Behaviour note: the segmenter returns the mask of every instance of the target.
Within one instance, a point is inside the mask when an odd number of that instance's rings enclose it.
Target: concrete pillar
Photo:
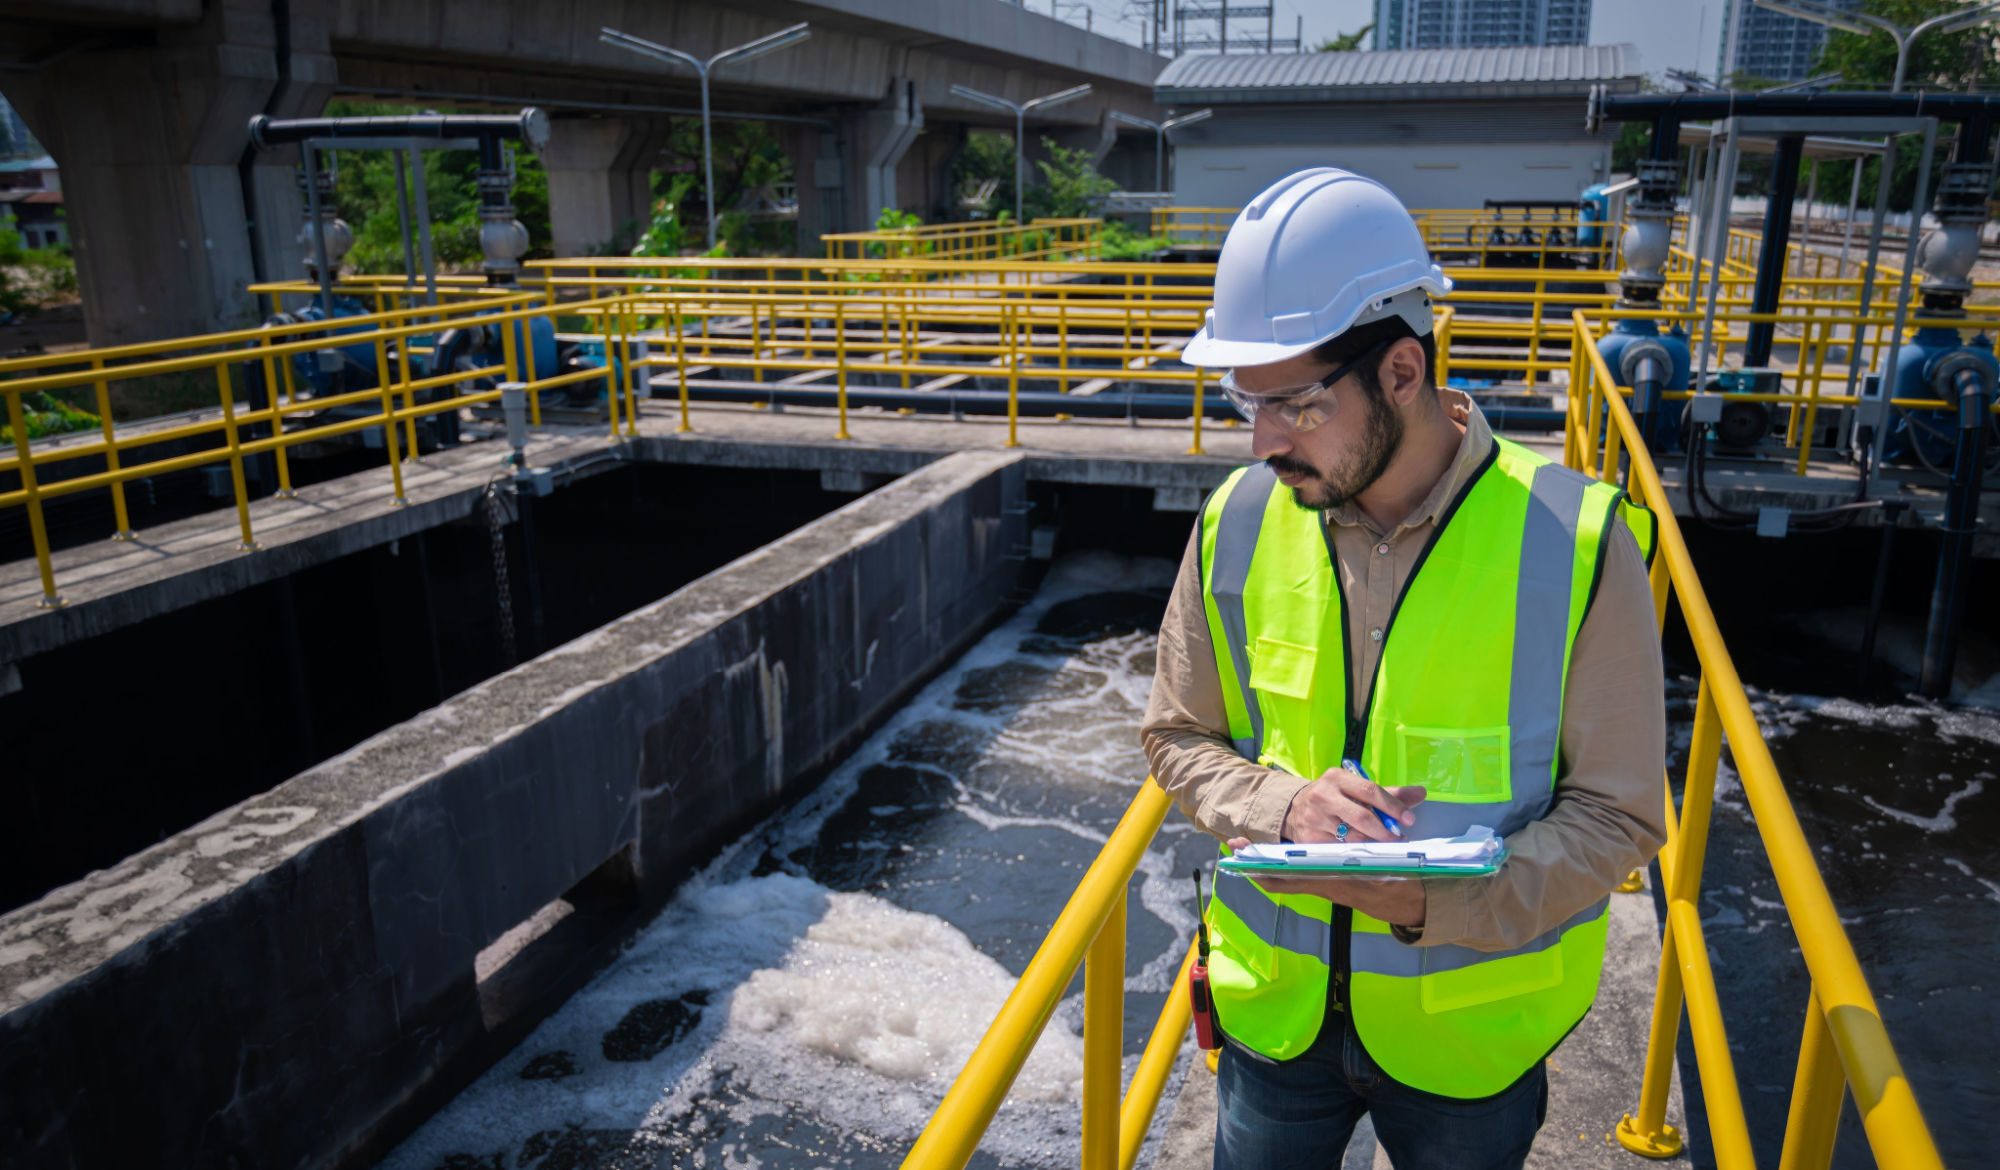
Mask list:
[[[846,218],[845,176],[841,152],[842,137],[838,129],[787,123],[779,136],[792,162],[798,202],[796,253],[803,256],[823,255],[821,235],[843,229]]]
[[[557,257],[601,253],[615,240],[635,239],[650,220],[652,170],[666,144],[671,123],[656,119],[579,118],[554,120],[549,141],[539,154],[548,178],[552,246]]]
[[[0,74],[7,95],[60,166],[88,336],[95,345],[126,343],[254,324],[261,313],[247,286],[255,281],[303,275],[296,235],[304,217],[295,175],[296,153],[251,151],[246,124],[258,112],[287,118],[320,113],[337,80],[329,46],[330,4],[323,0],[290,0],[282,28],[265,0],[218,0],[193,24],[163,26],[148,46],[81,48],[35,70]]]
[[[914,84],[906,78],[893,77],[883,101],[869,108],[828,112],[826,129],[789,124],[781,135],[794,166],[800,205],[798,227],[801,253],[815,255],[821,252],[818,238],[822,233],[871,229],[883,207],[904,207],[897,177],[901,163],[923,129],[923,112]]]
[[[860,165],[859,181],[850,192],[858,197],[858,205],[850,206],[850,218],[858,226],[872,226],[883,208],[901,208],[897,175],[901,162],[924,128],[922,105],[916,94],[915,83],[907,78],[892,77],[885,100],[859,117],[850,152]]]

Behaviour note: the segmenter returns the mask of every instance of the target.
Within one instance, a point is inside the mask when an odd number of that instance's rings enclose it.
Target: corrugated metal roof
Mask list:
[[[1635,85],[1642,75],[1637,49],[1629,44],[1607,45],[1181,56],[1172,61],[1154,82],[1158,101],[1249,101],[1339,99],[1382,94],[1384,90],[1547,93],[1599,82],[1629,82]]]

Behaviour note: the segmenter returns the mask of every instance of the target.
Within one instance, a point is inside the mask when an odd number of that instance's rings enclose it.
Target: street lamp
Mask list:
[[[1015,117],[1016,164],[1014,189],[1015,197],[1015,215],[1017,223],[1023,221],[1022,202],[1024,179],[1024,131],[1025,117],[1029,112],[1045,109],[1083,97],[1092,92],[1092,86],[1087,83],[1018,104],[1004,98],[954,84],[950,88],[951,94],[1012,112]]]
[[[1756,5],[1767,10],[1857,34],[1886,33],[1897,44],[1897,60],[1891,92],[1900,92],[1904,83],[1910,46],[1920,36],[1929,31],[1958,31],[1991,22],[2000,17],[2000,2],[1978,4],[1972,7],[1938,15],[1907,28],[1870,13],[1835,9],[1810,0],[1752,0]]]
[[[1169,118],[1159,123],[1115,110],[1109,111],[1108,116],[1112,119],[1129,125],[1154,131],[1156,136],[1156,179],[1155,190],[1163,193],[1166,189],[1164,175],[1164,146],[1166,133],[1177,128],[1205,120],[1212,116],[1212,109],[1205,108]]]
[[[704,185],[708,247],[712,251],[716,243],[717,223],[715,215],[709,80],[711,71],[722,64],[749,60],[803,41],[811,35],[808,22],[801,22],[760,38],[715,54],[705,61],[690,54],[607,27],[600,29],[600,41],[670,64],[682,64],[693,68],[699,76],[703,143]]]

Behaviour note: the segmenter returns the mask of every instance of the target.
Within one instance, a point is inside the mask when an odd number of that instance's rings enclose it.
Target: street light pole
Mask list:
[[[1068,102],[1092,93],[1092,86],[1088,83],[1019,103],[954,83],[949,89],[954,95],[1014,113],[1016,128],[1015,136],[1016,150],[1015,183],[1015,218],[1017,223],[1023,222],[1024,154],[1025,117],[1028,113]]]
[[[1880,33],[1888,35],[1897,45],[1897,58],[1891,91],[1899,94],[1905,82],[1910,48],[1919,36],[1931,31],[1960,31],[2000,19],[2000,2],[1983,3],[1932,17],[1907,28],[1870,13],[1829,8],[1813,0],[1753,0],[1757,6],[1771,11],[1861,35]]]
[[[699,78],[707,245],[711,251],[716,245],[717,227],[714,205],[710,76],[713,69],[725,63],[745,61],[803,41],[811,35],[808,22],[801,22],[766,36],[720,52],[704,60],[687,53],[607,27],[601,28],[599,41],[670,64],[684,65],[693,69]]]
[[[1109,111],[1108,116],[1112,119],[1129,125],[1152,130],[1156,138],[1156,175],[1155,192],[1164,192],[1166,188],[1164,173],[1164,149],[1167,131],[1205,120],[1213,115],[1212,109],[1205,108],[1157,122],[1115,110]]]

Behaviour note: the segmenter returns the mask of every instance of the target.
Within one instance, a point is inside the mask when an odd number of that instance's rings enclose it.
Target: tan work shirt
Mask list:
[[[1601,898],[1631,870],[1647,863],[1664,842],[1665,722],[1662,663],[1645,563],[1629,529],[1619,524],[1611,540],[1597,594],[1578,631],[1565,692],[1558,783],[1547,814],[1510,837],[1511,857],[1497,875],[1476,879],[1424,879],[1427,910],[1422,928],[1395,932],[1416,945],[1451,943],[1491,952],[1523,945]],[[1157,672],[1141,736],[1156,780],[1195,824],[1217,838],[1275,842],[1291,800],[1309,781],[1247,761],[1231,747],[1221,686],[1203,606],[1197,522],[1158,636]],[[1494,442],[1489,426],[1467,395],[1443,389],[1445,408],[1465,432],[1456,459],[1414,513],[1389,533],[1381,532],[1351,503],[1328,511],[1341,587],[1346,597],[1353,676],[1348,689],[1355,718],[1363,714],[1392,608],[1439,518],[1476,471]]]

